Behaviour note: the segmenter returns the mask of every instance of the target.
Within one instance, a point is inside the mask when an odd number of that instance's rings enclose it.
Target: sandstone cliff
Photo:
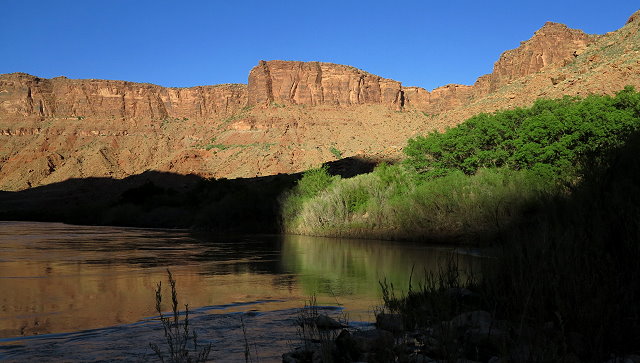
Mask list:
[[[569,28],[565,25],[548,21],[542,28],[535,32],[533,37],[521,43],[520,47],[504,52],[494,66],[493,72],[478,79],[474,85],[474,91],[476,97],[485,95],[493,91],[515,79],[538,72],[544,67],[554,64],[563,66],[571,62],[576,57],[585,50],[588,45],[594,42],[597,36],[587,34],[579,30]]]
[[[213,177],[248,177],[300,171],[340,156],[397,157],[409,137],[454,125],[477,113],[530,104],[537,98],[614,92],[629,84],[640,88],[640,22],[636,12],[622,29],[600,36],[589,35],[557,23],[547,23],[519,47],[504,53],[497,61],[491,74],[480,77],[474,85],[449,85],[429,91],[419,87],[405,87],[399,82],[376,76],[352,67],[320,62],[262,61],[250,71],[248,85],[226,85],[185,88],[171,88],[120,81],[55,79],[44,79],[20,73],[0,75],[0,190],[17,190],[61,181],[71,178],[103,177],[122,178],[148,170]]]
[[[403,90],[406,108],[413,108],[429,114],[437,114],[457,107],[469,102],[474,94],[474,90],[473,86],[452,84],[434,89],[430,92],[420,87],[404,87]]]
[[[25,74],[12,74],[0,76],[0,113],[8,115],[51,117],[116,117],[124,119],[165,118],[169,117],[190,118],[212,118],[234,114],[246,106],[281,104],[345,106],[368,104],[380,104],[396,110],[409,107],[431,114],[447,111],[492,92],[513,80],[540,71],[543,67],[555,64],[567,65],[597,38],[556,23],[548,22],[518,48],[505,52],[495,64],[493,72],[479,78],[473,86],[449,85],[429,91],[419,87],[403,87],[400,82],[383,78],[349,66],[318,62],[276,61],[262,61],[250,71],[248,86],[238,84],[184,88],[166,88],[154,85],[119,81],[91,80],[71,80],[63,77],[43,79]]]
[[[467,103],[474,98],[479,98],[518,78],[538,72],[543,68],[555,64],[565,65],[570,62],[598,37],[549,21],[528,40],[523,42],[518,48],[505,52],[495,64],[493,72],[479,78],[473,86],[459,85],[452,84],[429,91],[419,87],[403,87],[399,82],[382,78],[348,66],[318,62],[262,61],[250,71],[248,90],[248,105],[293,104],[346,106],[360,104],[382,104],[392,109],[413,108],[429,114],[435,114],[450,110]]]
[[[273,102],[286,104],[327,105],[339,106],[363,104],[381,104],[394,108],[402,108],[401,87],[400,82],[383,78],[349,66],[328,63],[314,62],[276,61],[261,61],[258,66],[254,67],[249,74],[248,88],[249,92],[248,105],[267,105]]]
[[[4,116],[14,115],[27,117],[36,116],[47,118],[56,117],[115,117],[125,119],[161,119],[169,117],[206,118],[232,114],[247,104],[246,85],[238,84],[184,88],[165,88],[157,85],[105,80],[73,80],[62,77],[44,79],[21,73],[0,75],[0,113]]]
[[[430,92],[418,87],[409,87],[403,88],[406,105],[430,114],[440,113],[445,111],[452,110],[460,106],[471,103],[475,99],[479,99],[516,79],[535,73],[550,65],[564,66],[572,61],[590,44],[594,42],[597,36],[589,35],[579,30],[569,28],[562,24],[547,22],[542,28],[535,32],[532,38],[521,43],[520,47],[504,52],[494,66],[492,73],[479,77],[473,86],[458,85],[454,84],[434,89]]]

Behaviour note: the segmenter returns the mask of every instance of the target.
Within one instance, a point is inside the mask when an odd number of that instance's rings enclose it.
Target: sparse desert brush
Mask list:
[[[343,154],[340,150],[333,146],[328,150],[337,158],[335,159],[341,159],[343,155]]]
[[[168,278],[171,291],[172,307],[171,316],[166,316],[162,311],[162,282],[158,283],[155,293],[155,307],[164,331],[165,345],[165,349],[161,348],[157,343],[150,343],[149,345],[161,362],[180,363],[191,363],[206,362],[212,347],[211,343],[203,346],[198,345],[196,330],[190,326],[189,313],[188,305],[185,305],[184,318],[180,318],[183,313],[179,311],[179,306],[176,288],[176,283],[171,272],[167,269]]]

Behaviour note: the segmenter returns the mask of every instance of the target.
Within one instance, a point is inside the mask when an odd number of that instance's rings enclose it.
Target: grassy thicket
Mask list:
[[[330,183],[326,188],[314,193],[305,193],[306,174],[296,188],[285,200],[284,214],[285,230],[299,234],[394,239],[410,239],[416,236],[441,240],[445,239],[454,240],[482,233],[494,233],[500,231],[521,211],[534,208],[541,195],[546,194],[547,180],[537,174],[526,171],[515,171],[504,169],[484,169],[472,176],[467,176],[460,172],[455,172],[440,178],[424,181],[401,166],[380,165],[374,172],[347,179],[325,176]],[[322,174],[324,169],[317,169],[314,174]]]
[[[640,129],[640,94],[629,87],[614,96],[590,96],[584,99],[566,97],[558,100],[539,100],[532,107],[478,115],[447,131],[409,140],[405,151],[407,158],[404,163],[392,166],[382,165],[371,173],[347,179],[329,176],[326,169],[316,169],[305,174],[294,189],[283,198],[283,224],[286,232],[301,234],[374,238],[419,239],[462,241],[493,238],[511,225],[519,223],[543,207],[548,200],[567,194],[580,182],[584,172],[601,163],[603,154],[625,143],[629,136]]]

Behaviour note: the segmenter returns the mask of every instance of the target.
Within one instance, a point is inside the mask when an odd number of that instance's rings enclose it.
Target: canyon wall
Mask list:
[[[503,53],[495,63],[492,73],[478,78],[474,85],[447,85],[430,91],[419,87],[405,87],[399,82],[374,75],[352,67],[321,62],[262,61],[250,71],[248,85],[234,84],[185,88],[167,88],[156,85],[104,80],[74,80],[61,77],[44,79],[22,73],[0,75],[0,190],[20,190],[76,178],[102,177],[121,178],[151,170],[219,178],[251,177],[302,171],[339,157],[364,156],[378,160],[398,158],[408,138],[453,126],[478,113],[529,105],[540,97],[555,98],[565,95],[612,94],[630,84],[640,89],[640,13],[635,13],[623,28],[598,37],[555,23],[548,23],[517,48]]]
[[[74,80],[63,77],[44,79],[22,73],[0,75],[0,115],[10,115],[27,117],[36,116],[45,118],[60,117],[85,117],[133,119],[161,119],[169,117],[209,118],[233,114],[246,105],[247,96],[246,85],[232,84],[186,88],[167,88],[155,85],[121,81],[101,80]]]
[[[433,114],[450,110],[494,91],[515,79],[538,72],[545,67],[554,64],[567,64],[597,38],[561,24],[548,22],[518,48],[504,52],[494,66],[493,73],[478,78],[473,86],[451,84],[429,91],[419,87],[403,87],[400,82],[383,78],[349,66],[318,62],[278,61],[262,61],[249,72],[248,85],[232,84],[186,88],[165,88],[157,85],[105,80],[73,80],[62,77],[44,79],[19,73],[0,76],[0,114],[48,117],[114,117],[126,119],[154,118],[159,119],[170,117],[185,118],[213,118],[232,115],[246,106],[281,104],[344,106],[368,104],[379,104],[395,110],[410,108]]]
[[[450,110],[490,93],[516,79],[538,72],[546,66],[569,63],[598,37],[557,23],[547,22],[542,28],[535,32],[532,38],[521,43],[520,47],[504,52],[494,66],[492,73],[478,78],[473,86],[452,84],[437,88],[430,92],[421,87],[403,87],[399,82],[379,77],[349,66],[318,62],[262,61],[250,71],[248,86],[248,105],[288,104],[329,105],[340,106],[362,104],[382,104],[392,109],[413,108],[429,114],[435,114]]]
[[[492,73],[479,77],[474,86],[474,93],[477,97],[485,95],[493,91],[515,79],[538,72],[547,66],[555,64],[563,66],[569,63],[586,49],[588,45],[594,42],[597,36],[588,34],[576,29],[571,29],[561,23],[547,22],[542,28],[535,32],[533,37],[521,43],[519,47],[503,53],[495,64]]]

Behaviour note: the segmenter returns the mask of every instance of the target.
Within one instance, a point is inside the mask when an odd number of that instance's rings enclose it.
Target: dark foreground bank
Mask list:
[[[292,188],[301,177],[301,173],[287,174],[250,178],[226,179],[207,179],[194,175],[183,175],[151,171],[121,179],[98,178],[72,179],[57,183],[14,192],[0,191],[0,220],[62,222],[71,224],[169,228],[188,228],[233,233],[277,233],[281,231],[280,197],[286,191]],[[371,171],[376,162],[354,157],[350,157],[325,164],[333,174],[347,177]]]

